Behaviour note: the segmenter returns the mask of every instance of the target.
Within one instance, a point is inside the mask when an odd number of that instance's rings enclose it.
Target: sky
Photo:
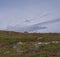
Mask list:
[[[45,33],[50,32],[60,33],[60,0],[0,0],[0,30],[9,30],[21,32],[27,31],[30,32],[42,32],[44,33],[47,32]],[[56,22],[51,22],[51,21],[55,21]],[[59,21],[56,21],[57,20]]]

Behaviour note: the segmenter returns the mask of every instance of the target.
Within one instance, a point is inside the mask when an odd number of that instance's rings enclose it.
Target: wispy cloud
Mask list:
[[[50,21],[43,22],[36,24],[33,25],[41,25],[50,24],[58,22],[60,22],[60,18],[56,18],[58,19],[54,19]]]
[[[60,0],[45,0],[47,1],[43,0],[3,0],[5,1],[1,0],[0,1],[0,31],[2,29],[6,29],[7,26],[9,30],[19,31],[23,31],[21,32],[26,31],[35,31],[39,30],[42,31],[40,30],[45,29],[45,31],[48,31],[46,29],[49,29],[49,31],[53,31],[54,29],[52,27],[56,26],[54,27],[56,28],[55,31],[59,30],[60,31],[58,28],[60,28],[58,25],[60,24],[58,21],[60,21],[60,19],[54,19],[56,18],[60,18]],[[44,26],[46,25],[50,25],[51,23],[52,25],[50,26]],[[52,21],[47,21],[50,20]],[[54,25],[52,24],[53,23],[54,23]]]
[[[13,27],[8,28],[10,27],[6,28],[9,30],[14,30],[20,32],[18,31],[22,32],[26,31],[29,32],[33,31],[31,32],[43,29],[47,29],[48,27],[42,25],[46,25],[58,22],[60,22],[60,18],[57,19],[52,20],[44,22],[43,22],[29,26],[25,27],[15,27],[17,26]]]

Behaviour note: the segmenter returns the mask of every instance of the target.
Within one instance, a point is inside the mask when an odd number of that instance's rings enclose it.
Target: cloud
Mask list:
[[[0,30],[3,29],[5,30],[7,26],[8,31],[9,30],[18,31],[24,32],[25,31],[31,32],[29,31],[35,31],[40,30],[41,32],[41,29],[44,33],[43,29],[45,29],[46,32],[49,27],[49,31],[53,31],[55,29],[51,28],[54,27],[54,25],[57,32],[57,28],[59,30],[58,28],[60,27],[58,26],[60,24],[59,22],[58,25],[55,24],[52,26],[51,24],[51,26],[47,24],[50,24],[55,23],[59,21],[60,21],[60,20],[52,20],[59,17],[60,17],[60,6],[58,5],[60,5],[59,1],[54,1],[56,0],[52,1],[39,1],[41,0],[37,1],[38,0],[34,1],[36,0],[32,1],[26,1],[28,0],[24,1],[20,0],[22,1],[19,0],[20,1],[15,0],[17,1],[11,1],[13,0],[9,1],[2,1],[2,4],[0,0],[0,24],[1,22],[0,26]],[[52,21],[47,21],[50,20]],[[49,26],[44,26],[47,25]],[[45,21],[47,22],[44,22]]]
[[[29,20],[25,20],[25,22],[32,22]]]
[[[19,27],[15,26],[14,27],[12,26],[8,27],[7,30],[11,30],[21,32],[28,31],[26,32],[31,32],[43,29],[47,29],[49,27],[43,26],[45,25],[54,23],[59,22],[60,22],[60,18],[59,18],[57,19],[56,19],[44,22],[39,23],[29,26],[20,27],[19,25]]]
[[[30,17],[25,20],[24,22],[31,22],[37,19],[39,20],[40,19],[45,17],[49,15],[51,13],[48,11],[44,11],[39,13],[33,18],[30,18]]]
[[[34,26],[39,25],[51,24],[53,23],[60,22],[60,18],[56,18],[58,19],[54,19],[49,21],[38,23],[39,24],[34,24]]]

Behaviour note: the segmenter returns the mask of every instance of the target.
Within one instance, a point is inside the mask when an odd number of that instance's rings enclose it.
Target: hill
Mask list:
[[[0,29],[0,57],[14,57],[12,56],[17,57],[59,57],[60,55],[60,33],[26,33],[25,31],[25,33],[10,31],[1,31]]]

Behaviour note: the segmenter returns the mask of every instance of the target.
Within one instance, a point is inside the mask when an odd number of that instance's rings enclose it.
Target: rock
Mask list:
[[[22,50],[17,49],[16,52],[17,53],[26,53],[24,52],[26,51]]]
[[[11,52],[9,51],[5,51],[4,54],[9,54]]]
[[[60,43],[60,41],[53,41],[50,43],[56,43],[56,44]]]
[[[50,44],[50,42],[39,42],[36,44]]]
[[[21,42],[16,43],[22,45],[24,43]]]
[[[35,51],[39,50],[40,46],[36,44],[34,45],[29,47],[29,50],[34,51]]]
[[[17,48],[17,45],[15,44],[11,47],[13,48]]]

